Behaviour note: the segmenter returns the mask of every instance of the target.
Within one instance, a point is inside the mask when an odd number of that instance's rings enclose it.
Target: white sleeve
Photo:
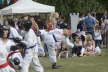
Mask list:
[[[42,35],[47,31],[43,30],[38,30],[41,32],[41,36]]]
[[[22,38],[21,34],[20,36],[16,29],[11,29],[10,38],[14,38],[18,37],[18,38],[22,39]]]
[[[63,34],[63,29],[57,29],[55,30],[61,34]]]
[[[59,32],[63,34],[63,29],[59,29]]]
[[[11,40],[9,40],[9,45],[8,43],[7,51],[10,52],[11,50],[10,51],[11,46],[14,46],[15,44],[15,42]]]
[[[72,49],[74,46],[75,45],[71,42],[70,41],[68,37],[66,38],[66,42],[65,42],[67,46],[71,47]]]

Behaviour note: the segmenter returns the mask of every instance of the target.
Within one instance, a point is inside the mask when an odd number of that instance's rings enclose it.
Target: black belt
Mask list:
[[[27,49],[31,49],[35,47],[37,43],[35,43],[35,45],[29,47],[24,49],[24,53],[22,55],[23,59],[25,56],[25,52]]]
[[[35,45],[31,46],[25,49],[31,49],[35,47],[36,46],[36,42]]]

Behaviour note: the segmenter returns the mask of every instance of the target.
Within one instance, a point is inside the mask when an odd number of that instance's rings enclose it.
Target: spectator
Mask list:
[[[82,47],[82,42],[80,37],[78,36],[76,36],[75,39],[74,44],[74,48],[73,46],[72,52],[73,56],[78,55],[76,56],[80,56]]]
[[[85,17],[84,13],[80,13],[79,15],[80,21],[84,21]]]
[[[37,20],[36,21],[40,29],[45,29],[46,27],[43,20],[38,16]]]
[[[92,16],[91,15],[89,12],[88,14],[85,18],[85,20],[84,20],[87,32],[87,33],[91,34],[94,39],[94,30],[93,32],[96,21],[95,18]]]
[[[86,37],[84,44],[85,51],[85,55],[90,56],[95,56],[95,44],[94,40],[93,40],[91,35],[89,33]]]
[[[98,24],[95,28],[94,33],[95,38],[94,36],[94,38],[96,46],[97,48],[97,46],[101,48],[101,40],[102,42],[101,30]]]
[[[104,20],[108,18],[108,14],[107,11],[105,11],[101,19],[101,20],[105,21]]]
[[[67,21],[66,21],[65,17],[61,17],[61,20],[59,22],[59,27],[62,29],[67,29],[68,27]]]
[[[105,40],[106,44],[105,42],[107,48],[108,46],[108,18],[104,20],[105,26],[104,25],[105,36]]]
[[[58,27],[57,26],[59,15],[59,14],[60,13],[56,12],[54,13],[50,16],[50,20],[53,22],[54,26],[54,27]]]
[[[84,26],[84,22],[82,21],[81,20],[77,26],[77,30],[80,29],[78,30],[82,31]]]

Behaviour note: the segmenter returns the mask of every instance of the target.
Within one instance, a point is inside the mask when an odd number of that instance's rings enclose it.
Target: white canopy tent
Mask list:
[[[54,6],[50,6],[38,3],[39,2],[35,2],[31,0],[20,0],[16,2],[16,3],[5,8],[0,10],[0,13],[3,15],[10,14],[14,14],[27,13],[50,13],[55,12],[55,7]]]

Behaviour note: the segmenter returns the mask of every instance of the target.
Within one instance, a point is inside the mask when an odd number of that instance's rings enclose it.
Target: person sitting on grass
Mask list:
[[[84,49],[85,47],[84,54],[82,55],[91,56],[96,56],[101,55],[101,50],[97,47],[95,47],[95,42],[92,37],[93,36],[89,34],[85,36],[87,37],[86,38],[84,44]]]
[[[87,37],[86,38],[84,44],[85,51],[85,55],[90,56],[95,56],[95,43],[92,37],[93,36],[89,34],[85,36]]]
[[[82,41],[80,37],[81,36],[76,36],[74,42],[74,46],[72,50],[72,55],[75,56],[75,55],[80,56],[82,48]]]

